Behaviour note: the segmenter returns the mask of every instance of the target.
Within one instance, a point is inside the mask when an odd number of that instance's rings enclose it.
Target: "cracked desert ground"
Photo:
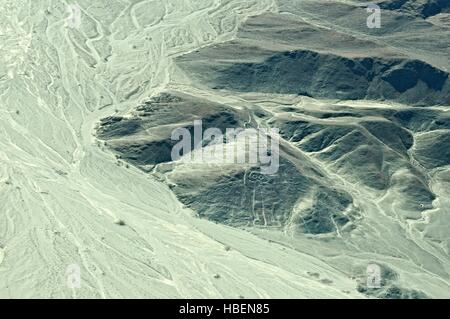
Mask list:
[[[52,0],[0,0],[0,298],[450,298],[450,79],[450,34],[449,1],[375,1],[383,10],[380,30],[366,27],[367,10],[362,1],[286,0],[99,0],[58,1]],[[280,129],[280,170],[276,176],[259,176],[256,167],[210,165],[206,167],[170,162],[170,129],[191,123],[196,118],[213,127],[274,127]],[[375,263],[381,267],[381,288],[366,288],[366,267]],[[67,269],[72,265],[80,266],[81,286],[69,287]],[[67,8],[76,4],[80,11],[79,26],[70,25]]]

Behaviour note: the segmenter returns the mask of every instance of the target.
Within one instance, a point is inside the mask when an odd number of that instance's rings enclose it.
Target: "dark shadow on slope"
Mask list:
[[[341,56],[302,50],[274,54],[261,63],[237,63],[212,74],[211,78],[216,88],[236,91],[293,94],[305,95],[320,98],[345,99],[349,100],[364,99],[389,100],[420,105],[450,105],[450,88],[448,80],[448,73],[433,67],[421,61],[413,60],[369,58],[357,58],[351,59]]]
[[[300,232],[308,234],[323,234],[352,229],[352,222],[357,211],[353,205],[353,199],[347,192],[330,187],[331,182],[312,164],[301,163],[301,169],[281,155],[279,169],[276,175],[261,175],[259,164],[250,167],[235,165],[231,168],[225,164],[203,165],[193,169],[189,163],[172,162],[171,153],[173,147],[178,141],[171,141],[171,133],[179,127],[187,128],[193,137],[193,121],[201,119],[203,123],[203,132],[209,128],[217,128],[223,132],[230,128],[257,127],[250,113],[238,111],[230,107],[176,92],[167,92],[155,97],[140,106],[130,115],[109,117],[102,120],[97,129],[98,137],[106,142],[107,146],[115,152],[118,158],[130,163],[146,171],[155,170],[155,176],[166,175],[162,180],[166,181],[181,201],[197,212],[200,217],[216,222],[238,227],[271,227],[281,229],[288,226]],[[154,167],[158,164],[163,164],[162,172],[158,170],[162,166]],[[266,116],[258,113],[254,116]]]
[[[428,18],[444,12],[450,12],[450,0],[386,0],[388,1],[383,1],[379,4],[382,9],[399,11],[422,17],[423,18]]]

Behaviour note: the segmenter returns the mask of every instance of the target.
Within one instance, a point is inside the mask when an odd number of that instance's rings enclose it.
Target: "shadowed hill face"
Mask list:
[[[329,28],[315,28],[301,20],[303,16],[296,19],[291,16],[271,14],[252,18],[240,29],[236,40],[198,51],[178,58],[178,65],[194,78],[198,85],[215,89],[248,92],[295,94],[319,98],[354,100],[365,99],[385,101],[392,101],[421,106],[450,104],[450,82],[448,72],[431,64],[433,59],[415,59],[416,51],[407,52],[400,43],[405,40],[405,33],[397,30],[399,28],[410,28],[401,20],[393,19],[397,25],[383,28],[394,30],[400,44],[398,48],[383,40],[359,34],[351,35],[337,32]],[[449,30],[435,28],[430,25],[423,26],[413,18],[408,18],[421,32],[448,35]],[[311,9],[308,5],[314,6],[308,1],[295,7],[299,15]],[[359,7],[350,7],[350,12],[357,10],[354,14],[365,17],[367,13]],[[445,57],[445,52],[450,54],[449,48],[437,48]],[[337,17],[330,14],[329,18],[324,17],[326,23]],[[344,4],[337,4],[332,10],[338,10]],[[411,42],[406,47],[410,50]],[[349,15],[348,4],[346,14]],[[411,38],[408,42],[416,40]]]
[[[281,128],[280,134],[286,139],[294,143],[302,150],[324,163],[336,173],[355,183],[377,190],[387,191],[392,188],[398,189],[401,194],[400,199],[405,210],[420,211],[432,207],[432,203],[436,197],[427,185],[425,176],[410,164],[409,152],[413,145],[413,136],[409,131],[390,121],[380,119],[376,120],[366,120],[359,118],[352,124],[326,122],[286,121],[282,119],[273,124]],[[429,160],[438,165],[446,155],[436,154],[430,156]],[[438,148],[439,144],[435,142],[431,144]],[[401,178],[396,175],[400,173]]]
[[[171,152],[175,142],[171,140],[171,132],[178,127],[186,127],[193,133],[192,124],[193,120],[203,120],[203,132],[209,128],[217,128],[224,132],[227,128],[246,127],[256,123],[252,118],[253,114],[236,110],[230,106],[222,105],[175,92],[161,94],[137,108],[133,115],[128,117],[111,117],[103,119],[100,123],[97,130],[98,137],[106,142],[119,158],[129,162],[145,170],[153,169],[155,165],[154,173],[158,176],[162,175],[182,202],[196,211],[200,217],[233,226],[287,228],[307,234],[322,234],[350,230],[357,211],[353,206],[353,199],[347,192],[328,186],[333,184],[328,178],[317,173],[315,165],[293,161],[281,153],[280,166],[276,175],[262,175],[258,165],[222,164],[210,165],[172,162]],[[286,146],[281,145],[282,151]]]
[[[382,9],[393,10],[399,10],[410,14],[417,15],[423,18],[427,18],[445,12],[450,12],[450,1],[446,0],[386,0],[378,3]]]
[[[238,227],[267,227],[275,229],[290,228],[297,232],[308,234],[324,234],[339,231],[352,230],[350,221],[355,219],[355,211],[352,211],[352,198],[347,192],[334,190],[324,185],[320,185],[320,181],[315,180],[303,175],[288,161],[281,161],[279,174],[272,176],[261,175],[258,169],[248,169],[224,176],[219,172],[206,169],[201,173],[183,174],[179,177],[177,170],[184,169],[179,167],[169,175],[170,180],[176,184],[174,191],[184,203],[195,210],[199,216],[216,222]],[[299,208],[299,203],[312,201],[308,207]],[[219,179],[208,177],[208,173],[220,175]],[[197,186],[202,183],[202,188]]]
[[[219,104],[209,103],[183,95],[173,95],[165,93],[150,100],[137,108],[132,116],[125,117],[115,116],[105,118],[100,121],[97,130],[98,137],[103,140],[117,152],[117,157],[128,161],[136,165],[150,168],[157,164],[171,161],[171,153],[173,148],[178,142],[171,139],[172,132],[178,127],[185,127],[193,134],[193,124],[195,120],[203,120],[203,132],[209,128],[218,128],[223,130],[227,128],[240,127],[244,125],[243,115]]]
[[[321,98],[332,98],[352,100],[361,99],[390,100],[414,104],[450,104],[450,88],[447,73],[420,61],[396,60],[386,60],[375,58],[362,58],[350,59],[345,57],[325,54],[309,51],[292,51],[282,53],[269,57],[262,63],[254,63],[234,64],[211,75],[211,79],[217,89],[225,89],[238,91],[295,94]]]
[[[442,167],[450,164],[450,132],[447,130],[443,131],[436,131],[425,133],[419,136],[417,140],[417,145],[415,151],[417,157],[419,162],[424,166],[428,168],[433,168]]]
[[[241,227],[265,227],[286,228],[307,234],[321,234],[354,229],[355,219],[359,214],[353,203],[353,198],[335,179],[334,174],[375,194],[395,192],[398,213],[406,218],[417,218],[423,210],[431,209],[436,196],[428,186],[427,173],[413,165],[414,160],[427,169],[448,165],[449,155],[440,149],[447,143],[448,116],[444,113],[434,110],[407,109],[402,111],[385,109],[360,109],[331,106],[327,112],[307,111],[296,108],[281,108],[273,114],[249,109],[238,111],[233,107],[195,98],[178,92],[169,92],[161,95],[138,107],[131,117],[106,118],[100,123],[98,134],[122,159],[130,162],[145,170],[152,169],[154,174],[167,182],[183,203],[194,209],[199,216],[224,224]],[[257,165],[236,165],[220,164],[208,165],[179,162],[172,162],[170,155],[174,143],[170,137],[172,129],[184,126],[192,130],[193,119],[202,119],[206,128],[217,127],[224,131],[232,127],[256,126],[261,116],[269,127],[278,128],[281,136],[280,169],[274,176],[261,175]],[[414,132],[421,134],[415,139]]]

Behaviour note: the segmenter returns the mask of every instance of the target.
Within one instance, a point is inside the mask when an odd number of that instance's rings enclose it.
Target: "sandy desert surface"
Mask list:
[[[400,8],[391,1],[376,1],[382,9],[382,28],[367,29],[364,1],[282,0],[98,0],[92,1],[0,0],[0,294],[0,298],[450,298],[450,81],[449,2],[407,1]],[[276,176],[260,176],[256,167],[214,165],[203,167],[170,161],[170,128],[181,126],[195,119],[202,119],[211,126],[274,127],[280,130],[280,170]],[[366,288],[366,268],[373,263],[382,266],[382,288]],[[68,285],[68,268],[79,266],[81,281],[79,288]],[[80,21],[69,20],[71,4],[80,8]]]

